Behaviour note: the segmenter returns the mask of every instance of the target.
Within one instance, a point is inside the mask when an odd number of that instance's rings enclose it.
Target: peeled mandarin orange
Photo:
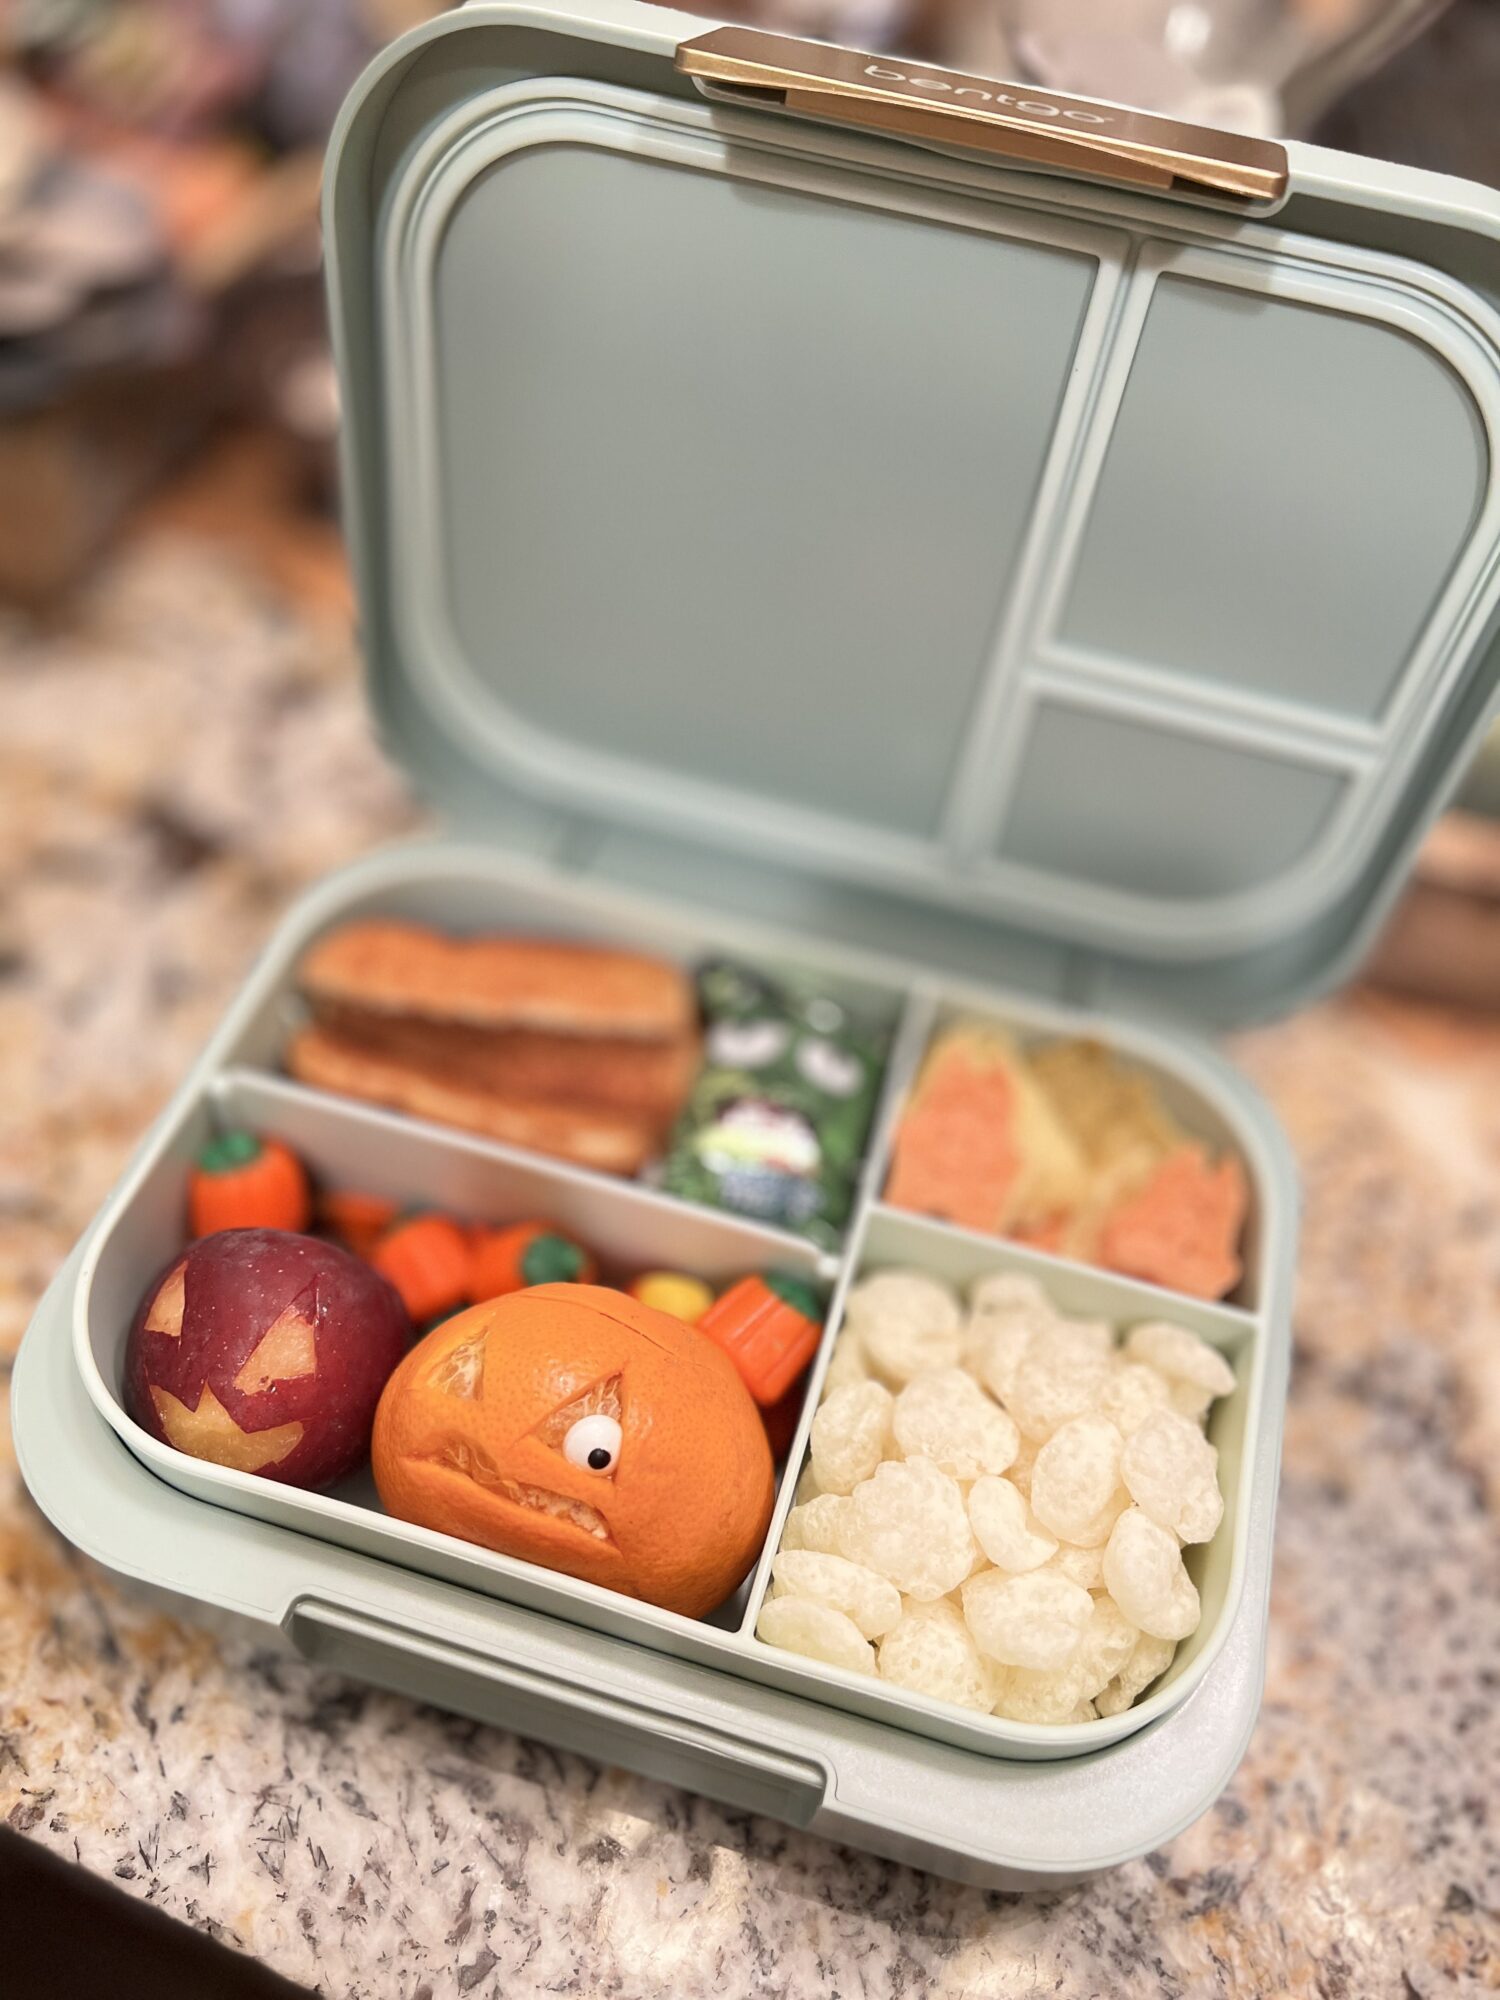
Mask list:
[[[381,1501],[392,1515],[692,1616],[701,1616],[729,1596],[764,1542],[773,1498],[772,1462],[759,1412],[728,1358],[711,1341],[674,1317],[605,1287],[549,1283],[487,1301],[446,1321],[413,1349],[388,1382],[376,1416],[372,1455]]]

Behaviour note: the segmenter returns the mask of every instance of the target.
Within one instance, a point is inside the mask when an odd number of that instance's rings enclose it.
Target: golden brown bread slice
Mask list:
[[[671,1040],[693,1031],[697,1014],[691,980],[678,966],[643,955],[571,942],[510,936],[450,937],[417,925],[389,919],[349,923],[325,935],[303,956],[299,982],[316,1005],[352,1005],[371,1012],[415,1016],[491,1029],[528,1028],[552,1033]]]
[[[609,1108],[642,1117],[664,1133],[679,1113],[698,1071],[701,1049],[696,1030],[659,1042],[626,1037],[567,1035],[529,1029],[488,1029],[466,1022],[444,1022],[413,1015],[380,1013],[342,1003],[314,1003],[318,1024],[338,1040],[379,1059],[414,1067],[458,1084],[520,1099]]]
[[[314,1026],[295,1034],[285,1056],[291,1075],[311,1085],[454,1126],[599,1171],[627,1175],[637,1173],[653,1152],[657,1128],[652,1121],[610,1108],[538,1102],[509,1096],[379,1056]]]

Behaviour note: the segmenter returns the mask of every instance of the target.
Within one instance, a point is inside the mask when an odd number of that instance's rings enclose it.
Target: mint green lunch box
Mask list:
[[[328,157],[326,248],[344,412],[344,489],[374,704],[385,738],[453,835],[371,856],[300,902],[40,1308],[17,1366],[14,1421],[23,1474],[44,1511],[83,1550],[200,1616],[229,1616],[327,1665],[927,1869],[1007,1888],[1082,1876],[1159,1846],[1209,1806],[1242,1756],[1261,1693],[1296,1232],[1295,1177],[1275,1121],[1202,1036],[1295,1006],[1354,967],[1487,723],[1500,671],[1500,196],[1451,180],[1317,150],[1194,131],[1108,106],[737,30],[631,1],[468,6],[418,29],[380,56],[343,111]],[[136,1299],[178,1243],[188,1164],[224,1123],[279,1132],[324,1176],[469,1213],[551,1216],[612,1259],[723,1278],[776,1263],[824,1283],[833,1307],[762,1558],[734,1600],[696,1621],[385,1516],[366,1476],[316,1495],[180,1456],[135,1427],[120,1403],[123,1344]],[[1190,1553],[1204,1618],[1155,1689],[1121,1715],[1045,1728],[949,1707],[763,1644],[754,1629],[846,1294],[862,1274],[899,1264],[963,1283],[996,1269],[1033,1273],[1070,1313],[1187,1325],[1232,1360],[1237,1386],[1211,1419],[1227,1513],[1217,1537]],[[893,1052],[854,1220],[838,1252],[730,1214],[305,1087],[279,1073],[300,953],[328,925],[364,913],[624,942],[692,963],[710,950],[812,974],[890,1028]],[[933,1030],[958,1017],[1098,1038],[1149,1074],[1185,1129],[1243,1160],[1251,1195],[1243,1282],[1214,1305],[886,1207],[881,1189],[899,1111]]]

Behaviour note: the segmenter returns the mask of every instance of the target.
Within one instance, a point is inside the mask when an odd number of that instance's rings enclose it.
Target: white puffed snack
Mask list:
[[[1026,1723],[1056,1725],[1093,1719],[1095,1710],[1082,1694],[1083,1678],[1071,1665],[1053,1672],[1011,1667],[997,1671],[994,1681],[994,1713],[1006,1719]]]
[[[836,1388],[868,1379],[870,1372],[858,1334],[847,1323],[838,1336],[824,1379],[822,1392],[826,1395]]]
[[[825,1397],[815,1415],[811,1429],[811,1464],[821,1492],[848,1495],[860,1481],[869,1478],[881,1461],[888,1435],[893,1400],[889,1392],[877,1381],[859,1381],[836,1388]]]
[[[1103,1545],[1126,1502],[1119,1488],[1123,1440],[1113,1423],[1101,1416],[1086,1413],[1061,1425],[1038,1451],[1032,1477],[1031,1508],[1042,1525],[1062,1541],[1085,1547]]]
[[[1132,1329],[1123,1346],[1128,1358],[1155,1368],[1172,1383],[1182,1382],[1208,1392],[1210,1399],[1228,1395],[1236,1383],[1232,1368],[1220,1353],[1192,1332],[1177,1325],[1159,1321],[1141,1323]]]
[[[1094,1697],[1097,1711],[1100,1716],[1114,1716],[1127,1710],[1145,1689],[1171,1664],[1176,1648],[1174,1643],[1142,1632],[1127,1663],[1110,1683]]]
[[[888,1580],[835,1554],[783,1549],[772,1562],[773,1596],[790,1595],[828,1604],[847,1616],[866,1639],[875,1639],[891,1629],[901,1616],[901,1596]]]
[[[903,1462],[886,1461],[854,1491],[841,1531],[842,1554],[888,1578],[903,1594],[925,1602],[944,1597],[969,1575],[977,1551],[958,1484],[926,1459]]]
[[[932,1370],[913,1379],[897,1395],[891,1417],[892,1433],[902,1456],[927,1458],[955,1479],[968,1480],[1003,1472],[1015,1457],[1020,1443],[1019,1433],[1012,1419],[985,1395],[973,1378],[958,1368]]]
[[[1184,1543],[1208,1542],[1221,1522],[1225,1505],[1217,1481],[1217,1452],[1194,1423],[1168,1410],[1160,1410],[1138,1429],[1126,1445],[1121,1458],[1121,1474],[1134,1502],[1156,1522]]]
[[[997,1568],[1014,1575],[1039,1568],[1058,1552],[1057,1541],[1034,1524],[1025,1498],[1010,1480],[997,1477],[985,1477],[975,1480],[967,1495],[969,1521],[982,1552]]]
[[[1102,1566],[1104,1546],[1082,1547],[1062,1545],[1043,1567],[1090,1591],[1101,1590],[1103,1586]]]
[[[1016,1306],[976,1315],[970,1322],[963,1342],[966,1361],[989,1392],[1004,1403],[1010,1397],[1031,1342],[1051,1324],[1031,1308]]]
[[[968,1298],[971,1311],[977,1315],[1020,1309],[1052,1319],[1057,1317],[1056,1309],[1041,1283],[1033,1277],[1022,1272],[1001,1270],[976,1279],[969,1289]]]
[[[1121,1359],[1109,1372],[1097,1405],[1099,1413],[1109,1418],[1125,1438],[1129,1438],[1156,1410],[1170,1406],[1171,1389],[1167,1379],[1156,1370],[1141,1363]]]
[[[961,1596],[965,1621],[980,1651],[1004,1664],[1049,1672],[1065,1666],[1076,1652],[1093,1610],[1090,1594],[1058,1576],[1037,1571],[1015,1576],[989,1569],[964,1584]]]
[[[1197,1592],[1183,1565],[1176,1538],[1136,1506],[1120,1515],[1106,1547],[1103,1568],[1105,1586],[1128,1620],[1156,1638],[1175,1640],[1186,1638],[1196,1629],[1202,1613]]]
[[[926,1604],[908,1602],[900,1619],[882,1639],[877,1650],[877,1671],[881,1678],[910,1691],[969,1708],[989,1710],[993,1697],[992,1679],[957,1609],[947,1600]]]
[[[848,1616],[827,1604],[811,1599],[787,1595],[766,1598],[757,1621],[757,1636],[767,1644],[856,1673],[873,1674],[875,1667],[875,1651]]]
[[[1030,1488],[1035,1462],[1039,1447],[1036,1442],[1023,1438],[1015,1459],[1007,1469],[1006,1478],[1029,1500]]]
[[[1169,1407],[1175,1412],[1204,1429],[1209,1411],[1215,1398],[1215,1392],[1180,1378],[1169,1385]]]
[[[1130,1622],[1108,1594],[1101,1593],[1093,1598],[1091,1617],[1070,1667],[1082,1680],[1082,1698],[1093,1699],[1126,1668],[1142,1635],[1137,1627]]]
[[[1034,1336],[1028,1343],[1009,1393],[1002,1399],[1024,1437],[1038,1444],[1046,1441],[1061,1425],[1093,1408],[1102,1393],[1110,1368],[1110,1357],[1100,1349],[1090,1332],[1061,1323]]]
[[[924,1370],[956,1364],[961,1346],[961,1313],[957,1298],[948,1287],[919,1272],[896,1270],[879,1273],[852,1289],[847,1303],[846,1320],[858,1337],[871,1372],[894,1389]]]
[[[832,1494],[819,1494],[791,1509],[785,1523],[781,1545],[784,1550],[806,1550],[833,1555],[841,1554],[841,1522],[849,1505],[846,1497]]]

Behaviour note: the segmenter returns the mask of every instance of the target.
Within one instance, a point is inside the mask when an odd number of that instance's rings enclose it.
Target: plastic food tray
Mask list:
[[[17,1448],[30,1486],[63,1530],[116,1568],[353,1671],[926,1866],[1006,1886],[1088,1872],[1164,1840],[1212,1801],[1240,1754],[1258,1702],[1289,1336],[1296,1188],[1274,1123],[1198,1036],[1296,1004],[1356,962],[1491,712],[1500,665],[1500,199],[1461,183],[1291,145],[1280,177],[1227,193],[1202,160],[1248,156],[1244,142],[1175,134],[1177,179],[1122,185],[1122,153],[1070,154],[1038,93],[1020,109],[1024,160],[999,159],[907,103],[903,132],[850,126],[849,105],[684,75],[678,53],[713,24],[624,0],[579,7],[467,5],[386,50],[353,94],[333,139],[324,218],[343,405],[345,502],[377,721],[456,838],[373,858],[318,889],[291,916],[40,1313],[17,1372]],[[761,1561],[733,1602],[694,1622],[383,1517],[366,1482],[311,1497],[175,1456],[131,1426],[118,1405],[122,1340],[140,1289],[177,1248],[186,1164],[216,1120],[281,1132],[322,1172],[479,1214],[549,1213],[618,1261],[728,1275],[776,1262],[820,1276],[833,1308]],[[752,1631],[848,1286],[887,1263],[963,1281],[1002,1267],[1034,1272],[1065,1310],[1189,1325],[1231,1356],[1237,1387],[1212,1415],[1227,1513],[1215,1541],[1191,1553],[1205,1617],[1152,1694],[1118,1718],[1048,1730],[953,1711],[764,1646]],[[837,1256],[716,1212],[302,1088],[278,1074],[299,950],[331,922],[374,911],[467,930],[528,928],[819,971],[890,1022],[895,1046],[856,1216]],[[1244,1159],[1252,1207],[1241,1292],[1215,1307],[886,1209],[879,1197],[895,1114],[935,1025],[962,1012],[1032,1035],[1090,1033],[1150,1072],[1183,1125]],[[889,65],[779,42],[790,63],[859,81]],[[994,98],[983,82],[901,71],[907,95]],[[1162,134],[1114,106],[1072,107],[1116,135]]]
[[[96,1408],[136,1455],[183,1492],[667,1653],[819,1698],[989,1755],[1063,1757],[1102,1747],[1164,1714],[1199,1683],[1228,1634],[1244,1585],[1250,1500],[1256,1478],[1273,1480],[1281,1409],[1266,1397],[1266,1376],[1284,1343],[1292,1228],[1284,1191],[1291,1180],[1276,1131],[1245,1085],[1211,1057],[1090,1016],[1070,1016],[995,993],[928,984],[901,964],[800,951],[800,963],[896,1025],[894,1054],[856,1212],[841,1254],[650,1190],[305,1088],[265,1066],[294,1015],[289,975],[307,941],[335,915],[463,909],[463,928],[537,930],[619,939],[688,958],[730,948],[763,967],[798,961],[793,941],[770,934],[691,930],[660,906],[602,898],[555,878],[437,849],[391,856],[325,888],[285,925],[191,1086],[105,1210],[81,1271],[74,1307],[75,1362]],[[1153,1695],[1115,1718],[1059,1727],[1019,1724],[957,1710],[765,1645],[753,1630],[795,1478],[783,1479],[770,1537],[746,1588],[706,1621],[691,1619],[386,1516],[364,1474],[332,1493],[312,1494],[182,1455],[139,1429],[121,1407],[125,1334],[148,1282],[180,1251],[186,1166],[214,1127],[228,1123],[274,1132],[291,1142],[316,1173],[404,1201],[419,1199],[497,1221],[544,1214],[618,1264],[689,1269],[721,1281],[774,1263],[830,1282],[834,1305],[789,1464],[798,1467],[847,1286],[860,1272],[901,1264],[960,1282],[1001,1267],[1034,1271],[1063,1309],[1125,1324],[1165,1317],[1192,1328],[1231,1357],[1237,1386],[1212,1415],[1227,1514],[1215,1539],[1189,1553],[1205,1614]],[[1147,1070],[1188,1129],[1243,1156],[1254,1197],[1242,1303],[1213,1306],[883,1207],[879,1200],[891,1124],[941,1009],[980,1012],[1026,1035],[1085,1032],[1104,1037]],[[1257,1451],[1263,1424],[1271,1430],[1271,1451]]]

